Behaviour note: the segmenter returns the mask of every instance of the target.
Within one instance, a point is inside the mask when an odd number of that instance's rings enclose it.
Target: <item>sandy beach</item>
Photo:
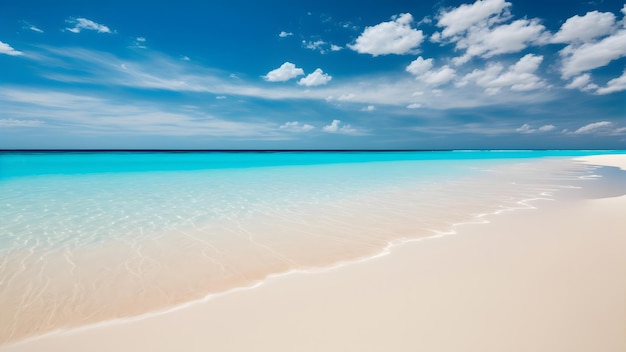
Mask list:
[[[584,351],[626,352],[626,255],[626,194],[607,198],[546,200],[532,202],[538,209],[521,210],[488,216],[488,224],[466,224],[455,227],[456,234],[412,242],[396,247],[387,255],[317,273],[297,273],[271,278],[258,287],[229,293],[167,313],[127,322],[109,324],[63,333],[59,333],[0,347],[0,351],[357,351]],[[580,157],[588,163],[619,167],[626,170],[626,155]],[[619,185],[622,194],[626,192],[626,185]]]

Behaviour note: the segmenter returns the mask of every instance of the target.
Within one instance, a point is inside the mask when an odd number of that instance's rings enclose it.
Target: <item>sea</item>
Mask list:
[[[559,197],[582,194],[612,175],[607,169],[575,161],[578,156],[619,153],[625,151],[495,151],[463,151],[0,151],[0,344],[102,323],[140,318],[239,289],[254,287],[273,275],[329,269],[386,254],[402,243],[453,234],[457,224],[486,221],[487,215],[532,208]]]

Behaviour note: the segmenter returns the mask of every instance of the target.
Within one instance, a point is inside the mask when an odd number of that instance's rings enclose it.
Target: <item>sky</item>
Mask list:
[[[626,3],[622,0],[553,0],[331,1],[327,0],[279,1],[162,1],[3,0],[0,4],[0,149],[532,149],[626,149]]]

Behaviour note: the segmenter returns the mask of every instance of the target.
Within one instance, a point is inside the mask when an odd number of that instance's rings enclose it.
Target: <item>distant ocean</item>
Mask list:
[[[0,153],[0,343],[54,331],[162,310],[235,288],[251,286],[270,275],[326,267],[386,253],[390,245],[434,235],[450,233],[454,224],[478,220],[483,215],[510,209],[528,207],[528,200],[547,199],[593,184],[597,168],[573,161],[571,157],[615,152],[611,151],[463,151],[421,152],[4,152]]]

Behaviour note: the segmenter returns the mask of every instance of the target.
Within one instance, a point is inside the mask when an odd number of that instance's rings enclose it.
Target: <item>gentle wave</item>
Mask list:
[[[287,273],[319,271],[387,254],[392,246],[409,241],[447,234],[455,224],[480,221],[484,216],[525,206],[524,200],[544,198],[556,191],[569,188],[591,174],[594,168],[565,160],[540,161],[398,162],[329,165],[283,168],[199,171],[172,173],[133,173],[82,175],[40,176],[9,180],[0,185],[4,199],[0,209],[2,238],[0,280],[1,331],[0,341],[13,341],[54,331],[101,323],[126,321],[176,309],[237,289],[254,287],[268,278]]]

